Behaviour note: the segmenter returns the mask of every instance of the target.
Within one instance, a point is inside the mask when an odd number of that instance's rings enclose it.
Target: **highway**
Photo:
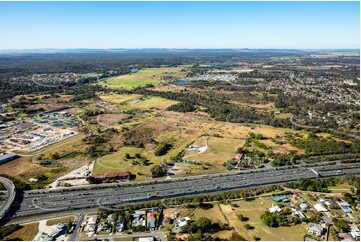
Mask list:
[[[0,183],[2,183],[5,187],[7,191],[6,199],[0,205],[0,219],[4,216],[12,204],[14,200],[16,193],[15,187],[11,180],[8,179],[3,177],[0,177]]]
[[[242,173],[222,174],[209,176],[207,175],[194,178],[179,180],[172,180],[168,182],[153,184],[138,183],[134,186],[130,186],[118,188],[103,187],[98,189],[86,190],[70,190],[53,192],[45,191],[39,192],[29,191],[25,192],[24,197],[21,203],[14,203],[15,213],[12,217],[19,217],[63,211],[68,211],[78,209],[82,209],[102,207],[108,207],[114,205],[120,205],[166,198],[208,193],[266,185],[283,183],[293,181],[302,178],[316,178],[320,175],[322,177],[339,176],[348,173],[354,173],[359,174],[359,163],[341,164],[324,166],[306,167],[299,167],[291,169],[277,170],[270,170],[250,173]]]

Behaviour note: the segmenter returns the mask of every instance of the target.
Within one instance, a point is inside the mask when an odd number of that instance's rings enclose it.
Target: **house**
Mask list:
[[[305,211],[308,207],[307,203],[301,203],[299,206],[301,210],[301,211]]]
[[[154,230],[156,226],[155,225],[155,213],[153,212],[148,212],[147,215],[147,228],[151,230]]]
[[[330,217],[324,216],[321,218],[324,223],[328,224],[332,224],[332,218]]]
[[[85,231],[88,233],[94,233],[95,231],[98,218],[97,216],[92,216],[88,218],[86,225]]]
[[[359,241],[360,239],[360,233],[359,232],[351,231],[350,234],[353,239]]]
[[[295,214],[299,219],[306,218],[306,217],[301,211],[297,210],[294,212]]]
[[[124,227],[124,221],[122,220],[118,220],[116,223],[116,227],[115,228],[116,232],[122,232],[122,231]]]
[[[185,217],[183,218],[178,221],[177,222],[175,226],[179,228],[181,228],[187,225],[189,220],[191,219],[189,217]]]
[[[352,211],[350,207],[349,203],[345,202],[337,202],[337,203],[345,213],[351,213]]]
[[[324,228],[319,224],[314,223],[310,223],[308,228],[308,232],[317,235],[315,236],[319,236],[323,235],[324,232]]]
[[[315,204],[314,207],[318,212],[327,212],[328,211],[322,204],[318,203],[319,204]]]
[[[278,205],[275,205],[273,203],[271,208],[269,208],[270,213],[279,212],[282,210]]]
[[[239,153],[238,153],[235,158],[237,161],[241,161],[243,154]]]
[[[326,199],[324,202],[326,206],[330,207],[328,208],[333,207],[337,206],[337,203],[332,199]]]
[[[145,214],[146,216],[146,211],[138,210],[137,210],[133,212],[133,226],[144,226],[146,225]]]
[[[110,224],[106,222],[102,222],[98,227],[97,232],[106,231],[109,233],[111,232],[111,228]]]
[[[350,234],[346,233],[339,233],[338,236],[341,242],[342,241],[355,241],[355,240]]]
[[[116,214],[111,214],[109,215],[108,215],[106,220],[108,220],[106,221],[110,223],[114,221],[115,215]]]

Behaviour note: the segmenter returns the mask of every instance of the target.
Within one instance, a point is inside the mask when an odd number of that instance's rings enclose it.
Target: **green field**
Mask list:
[[[230,225],[234,227],[237,232],[246,239],[251,240],[254,235],[258,237],[262,240],[271,241],[280,241],[284,240],[289,241],[302,241],[304,235],[307,231],[307,225],[300,224],[295,226],[285,227],[271,228],[263,224],[260,218],[261,214],[272,206],[272,202],[270,199],[264,198],[258,198],[250,202],[242,201],[236,202],[240,207],[232,209],[229,205],[221,205],[222,210],[225,215],[230,223]],[[236,215],[241,214],[245,217],[250,219],[246,222],[241,222]],[[255,228],[251,230],[246,230],[243,225],[247,223]]]
[[[137,87],[143,87],[147,85],[148,84],[157,85],[161,83],[161,81],[159,80],[150,80],[152,79],[146,80],[126,79],[119,77],[117,78],[111,78],[106,80],[105,83],[100,83],[101,86],[113,89],[122,89],[129,90],[133,89]]]

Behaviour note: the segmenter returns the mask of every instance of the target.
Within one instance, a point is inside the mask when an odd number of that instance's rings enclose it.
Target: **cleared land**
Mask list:
[[[156,86],[162,82],[162,77],[166,76],[171,77],[177,77],[179,78],[185,75],[180,72],[181,68],[154,68],[150,69],[143,69],[138,71],[138,72],[120,76],[109,78],[104,81],[97,83],[102,86],[114,89],[122,89],[129,90],[133,89],[137,87],[143,87],[149,84]]]
[[[5,236],[5,240],[17,240],[28,241],[32,241],[36,235],[39,231],[39,223],[30,223],[32,224],[28,224],[22,225],[23,227],[6,237]]]

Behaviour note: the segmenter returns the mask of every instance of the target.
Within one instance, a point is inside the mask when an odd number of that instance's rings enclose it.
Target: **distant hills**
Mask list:
[[[250,49],[246,48],[238,49],[205,49],[169,48],[150,48],[128,49],[124,48],[104,49],[93,49],[80,48],[76,49],[27,49],[5,50],[0,50],[0,54],[53,54],[60,53],[67,54],[74,53],[83,54],[106,53],[174,53],[214,53],[238,53],[242,52],[251,53],[265,53],[263,52],[272,53],[291,53],[295,54],[300,53],[310,53],[318,52],[316,53],[335,52],[359,52],[359,49]]]

